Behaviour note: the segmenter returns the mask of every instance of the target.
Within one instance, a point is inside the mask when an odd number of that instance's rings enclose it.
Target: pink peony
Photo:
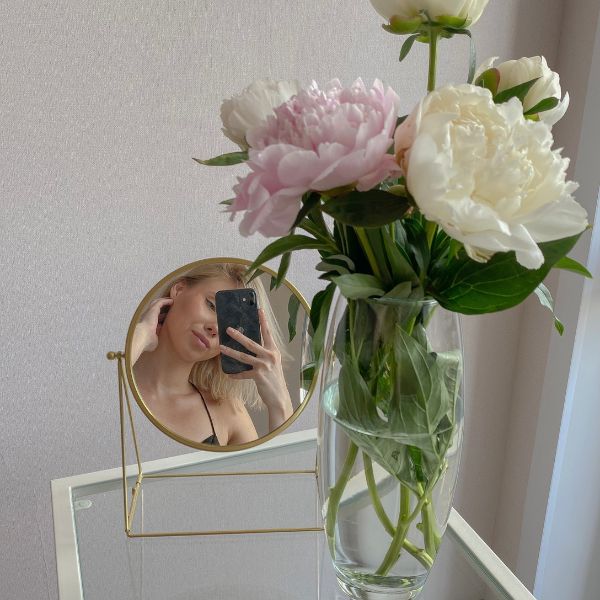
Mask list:
[[[398,111],[399,98],[391,88],[386,89],[378,79],[369,90],[359,78],[350,88],[343,88],[338,80],[333,80],[321,91],[315,83],[273,110],[275,114],[248,131],[247,140],[250,147],[247,165],[253,170],[234,187],[236,197],[228,210],[232,212],[246,211],[240,226],[240,233],[247,236],[258,231],[267,236],[281,236],[287,234],[301,206],[301,196],[310,190],[323,192],[350,185],[361,191],[366,191],[400,170],[393,155],[386,153],[392,144]]]

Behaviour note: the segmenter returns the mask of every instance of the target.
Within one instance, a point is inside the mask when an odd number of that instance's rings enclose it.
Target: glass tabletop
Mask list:
[[[267,600],[294,599],[345,600],[346,596],[339,590],[321,530],[287,533],[233,534],[128,538],[124,530],[122,474],[120,468],[52,481],[52,485],[60,600],[159,600],[222,599]],[[316,433],[312,430],[283,435],[249,451],[223,454],[199,452],[145,464],[143,485],[131,530],[138,533],[198,531],[236,531],[250,529],[313,528],[321,525],[314,473],[288,473],[236,476],[222,473],[315,469]],[[534,598],[454,510],[438,556],[420,600],[478,600],[504,598],[529,600]],[[129,494],[135,481],[133,468],[127,481]],[[196,473],[213,474],[208,477],[188,476]],[[151,479],[150,474],[174,476]]]

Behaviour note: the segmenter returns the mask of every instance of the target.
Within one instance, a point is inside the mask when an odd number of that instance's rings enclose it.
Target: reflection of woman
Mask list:
[[[256,290],[259,306],[259,315],[263,344],[259,345],[230,327],[227,333],[255,355],[255,357],[219,345],[215,306],[215,293],[220,290],[244,287],[245,266],[232,263],[202,264],[173,283],[161,298],[152,302],[136,327],[132,341],[131,360],[137,386],[144,401],[158,421],[174,433],[194,441],[217,445],[242,444],[257,439],[257,433],[246,407],[262,403],[267,408],[270,431],[284,423],[293,413],[291,399],[284,380],[280,349],[281,339],[264,290],[258,278],[248,285]],[[252,366],[251,370],[227,376],[221,370],[219,356],[221,352]]]

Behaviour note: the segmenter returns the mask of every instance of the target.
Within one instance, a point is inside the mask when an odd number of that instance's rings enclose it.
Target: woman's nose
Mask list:
[[[206,331],[213,337],[217,335],[218,333],[218,329],[216,320],[211,320],[206,323],[205,326]]]

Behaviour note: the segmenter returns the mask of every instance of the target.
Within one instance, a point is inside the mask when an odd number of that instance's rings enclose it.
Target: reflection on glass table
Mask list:
[[[123,497],[120,468],[52,481],[52,490],[60,600],[168,600],[200,599],[219,600],[346,600],[338,588],[322,532],[281,533],[195,537],[128,538],[124,532]],[[240,477],[178,477],[145,481],[134,528],[139,531],[224,530],[320,526],[320,521],[314,474]],[[496,599],[533,600],[531,594],[457,513],[453,510],[438,558],[419,600],[489,600]],[[283,435],[243,453],[220,454],[200,452],[144,463],[145,474],[277,470],[314,469],[317,432],[311,430]]]

